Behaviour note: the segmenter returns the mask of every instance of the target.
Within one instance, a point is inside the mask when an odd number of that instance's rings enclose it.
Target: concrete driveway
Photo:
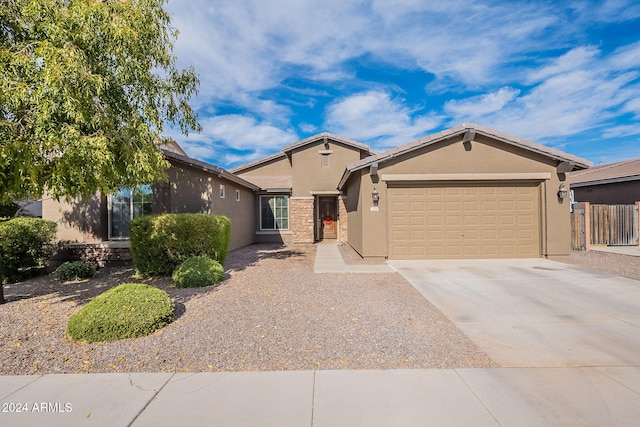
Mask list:
[[[519,259],[515,260],[392,261],[388,262],[425,297],[436,306],[492,358],[503,367],[535,367],[604,366],[609,367],[640,366],[640,282],[545,259]]]

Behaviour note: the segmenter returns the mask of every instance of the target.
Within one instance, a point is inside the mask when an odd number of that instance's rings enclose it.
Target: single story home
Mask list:
[[[588,202],[594,204],[634,204],[640,200],[640,158],[628,160],[594,167],[588,169],[575,171],[570,174],[571,184],[575,202]]]
[[[43,204],[43,217],[57,220],[61,227],[58,238],[88,242],[110,241],[127,238],[126,222],[138,214],[161,212],[204,212],[228,215],[232,222],[232,249],[255,242],[310,243],[327,240],[349,243],[362,257],[386,259],[501,258],[535,257],[562,258],[570,254],[569,183],[568,172],[589,168],[587,160],[541,145],[474,124],[464,124],[381,153],[374,153],[367,145],[329,133],[322,133],[286,146],[279,152],[228,171],[188,157],[176,144],[163,150],[171,164],[168,184],[148,186],[141,191],[123,189],[116,195],[96,195],[94,201]]]

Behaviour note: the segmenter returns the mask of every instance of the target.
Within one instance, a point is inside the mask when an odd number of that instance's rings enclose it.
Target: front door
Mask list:
[[[336,197],[321,197],[319,201],[320,229],[320,239],[337,239],[338,235],[338,226],[336,204]]]

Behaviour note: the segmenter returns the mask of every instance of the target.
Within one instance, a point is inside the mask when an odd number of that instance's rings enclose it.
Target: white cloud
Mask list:
[[[198,134],[190,134],[188,139],[176,134],[170,136],[177,140],[189,156],[223,166],[237,163],[239,159],[252,160],[278,151],[285,145],[298,140],[297,134],[289,130],[283,130],[271,124],[258,122],[255,118],[242,115],[223,115],[205,119],[201,123],[204,130]]]
[[[564,74],[576,70],[582,69],[589,66],[600,52],[596,47],[590,46],[583,46],[571,50],[557,58],[550,61],[550,64],[546,65],[539,69],[533,69],[528,77],[528,83],[537,83],[554,76]]]
[[[486,2],[482,4],[468,0],[444,1],[375,1],[309,0],[303,1],[277,0],[219,0],[213,3],[207,0],[169,1],[168,8],[173,13],[174,25],[182,32],[174,48],[182,64],[194,65],[201,78],[201,98],[204,103],[216,98],[235,99],[239,94],[275,88],[292,75],[318,82],[343,82],[357,77],[349,67],[347,61],[366,55],[402,68],[420,67],[442,79],[449,77],[474,85],[494,80],[500,67],[513,56],[535,49],[542,44],[540,35],[558,20],[551,5],[520,5]],[[553,35],[545,34],[544,43],[548,43]]]
[[[609,61],[610,67],[618,69],[633,69],[631,68],[640,69],[640,41],[632,44],[620,47],[614,51]]]
[[[586,41],[591,22],[619,22],[640,16],[640,3],[629,0],[590,1],[569,3],[453,0],[359,0],[354,2],[338,0],[172,0],[167,7],[173,14],[173,25],[181,31],[175,50],[181,66],[193,65],[201,78],[200,95],[193,101],[197,109],[224,115],[203,120],[204,132],[184,140],[193,153],[224,156],[246,156],[236,150],[255,150],[258,157],[297,139],[291,123],[298,119],[303,133],[315,132],[320,118],[295,117],[297,107],[317,108],[332,94],[348,88],[350,96],[340,96],[325,107],[325,129],[364,142],[389,145],[404,143],[443,125],[443,114],[432,112],[426,114],[386,91],[360,78],[356,63],[364,57],[376,64],[390,64],[398,69],[423,70],[435,76],[433,81],[425,80],[422,87],[442,93],[482,94],[446,102],[447,123],[476,122],[531,139],[550,138],[602,127],[620,113],[640,115],[638,70],[639,42],[624,46],[605,56],[599,49],[597,39],[576,47],[576,40]],[[555,57],[542,63],[536,61],[551,54]],[[385,81],[386,88],[394,87],[395,82]]]
[[[607,128],[602,135],[605,138],[610,138],[625,137],[635,135],[640,135],[640,124],[634,124],[636,123],[628,125],[621,125]]]
[[[310,134],[317,131],[318,130],[316,126],[312,124],[305,123],[301,123],[299,126],[300,129],[303,133]]]
[[[502,110],[505,106],[519,95],[520,90],[508,87],[503,87],[496,92],[474,97],[459,101],[457,100],[448,101],[445,105],[445,111],[456,117],[460,117],[463,121],[467,118],[476,117],[480,117]]]
[[[346,97],[331,104],[327,107],[325,126],[333,132],[363,142],[369,142],[382,148],[405,143],[424,135],[438,126],[441,122],[441,118],[436,115],[429,114],[416,117],[411,110],[403,104],[403,100],[392,99],[389,93],[378,91],[370,91]]]
[[[530,79],[534,84],[527,90],[518,94],[514,89],[502,88],[495,92],[481,96],[448,102],[445,109],[451,116],[453,122],[472,121],[485,124],[517,135],[536,140],[561,136],[574,135],[589,129],[595,129],[606,125],[613,118],[625,111],[637,111],[636,99],[640,96],[640,88],[637,81],[640,72],[619,66],[624,63],[631,67],[638,65],[619,59],[630,49],[623,49],[607,57],[591,47],[579,47],[530,73]]]

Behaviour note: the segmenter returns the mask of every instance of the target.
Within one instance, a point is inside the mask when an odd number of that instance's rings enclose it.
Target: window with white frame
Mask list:
[[[222,184],[220,184],[220,198],[225,198],[225,186]]]
[[[109,199],[109,238],[114,239],[125,239],[129,238],[129,224],[132,219],[144,215],[148,215],[152,213],[152,189],[151,185],[143,185],[133,188],[120,187],[116,193],[111,195]]]
[[[260,196],[260,230],[288,230],[289,226],[289,197],[286,195],[279,195],[275,196]]]

